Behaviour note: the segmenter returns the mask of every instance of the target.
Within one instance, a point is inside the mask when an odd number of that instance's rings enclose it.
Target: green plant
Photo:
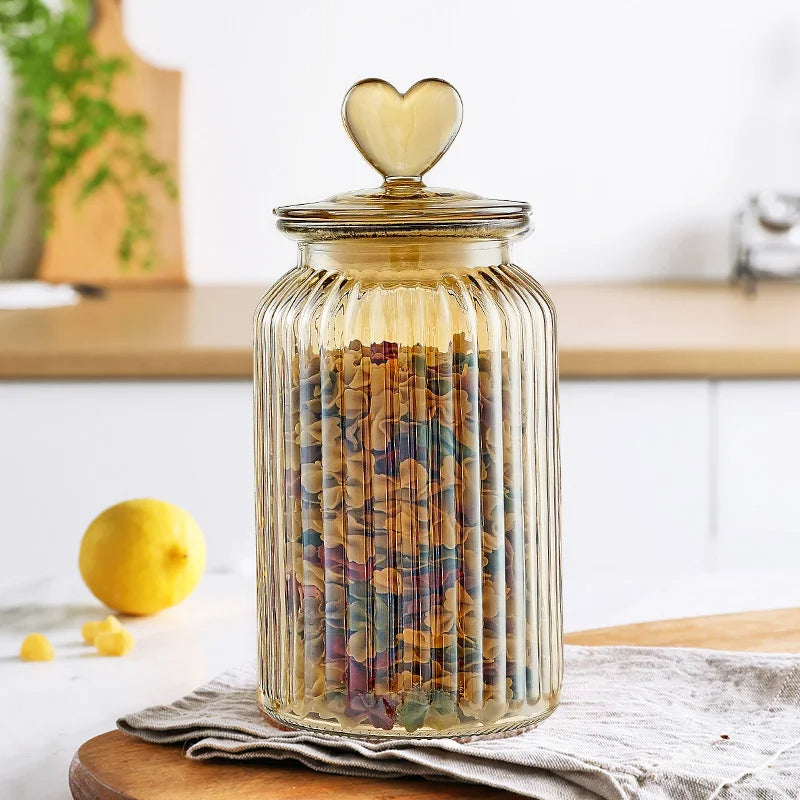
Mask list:
[[[32,175],[37,199],[43,209],[44,234],[51,228],[53,191],[67,177],[76,173],[82,176],[75,200],[79,205],[105,185],[115,188],[124,203],[125,219],[117,250],[121,267],[152,268],[155,258],[154,213],[144,186],[154,181],[173,199],[178,193],[168,165],[152,155],[147,146],[147,120],[142,114],[123,112],[115,104],[111,93],[115,79],[129,67],[125,59],[100,55],[88,37],[91,9],[89,0],[62,0],[58,9],[51,9],[44,0],[0,0],[0,50],[4,52],[15,80],[19,104],[14,123],[13,146],[18,153],[24,147],[32,148],[35,167]],[[8,235],[15,199],[24,178],[13,167],[18,158],[7,159],[0,245]],[[86,156],[91,153],[97,154],[88,168]]]

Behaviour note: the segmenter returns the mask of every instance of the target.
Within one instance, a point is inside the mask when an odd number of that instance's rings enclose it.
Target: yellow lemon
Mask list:
[[[50,641],[43,634],[37,633],[31,633],[23,641],[20,650],[20,659],[27,661],[49,661],[54,659],[54,649]]]
[[[181,602],[193,591],[199,581],[205,565],[205,541],[198,524],[187,512],[174,505],[154,499],[138,499],[120,503],[105,510],[90,524],[82,540],[79,559],[80,572],[89,589],[104,604],[122,613],[134,615],[152,614]]]

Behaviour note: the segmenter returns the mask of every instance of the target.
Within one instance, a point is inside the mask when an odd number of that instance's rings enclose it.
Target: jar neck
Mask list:
[[[352,272],[389,273],[400,279],[405,274],[419,277],[426,272],[434,276],[447,272],[458,272],[510,263],[510,247],[507,240],[466,241],[458,239],[413,239],[406,236],[376,240],[345,240],[330,242],[300,243],[298,265],[319,270],[329,270],[344,273]]]

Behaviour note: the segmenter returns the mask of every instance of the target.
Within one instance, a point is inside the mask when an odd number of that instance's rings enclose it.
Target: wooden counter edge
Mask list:
[[[800,652],[800,607],[771,610],[674,619],[574,632],[565,635],[565,643],[592,646],[618,645],[639,646],[690,647],[753,652]]]
[[[165,379],[252,379],[253,354],[251,349],[230,348],[190,352],[159,352],[99,353],[89,355],[85,353],[41,354],[0,354],[0,380],[27,379],[112,379],[116,378]]]
[[[692,380],[788,379],[800,377],[800,352],[671,350],[642,352],[621,350],[611,351],[567,350],[561,350],[559,371],[561,380],[687,379]],[[252,379],[252,349],[234,347],[191,351],[159,351],[75,353],[0,353],[0,379],[138,378],[179,379],[189,378]]]

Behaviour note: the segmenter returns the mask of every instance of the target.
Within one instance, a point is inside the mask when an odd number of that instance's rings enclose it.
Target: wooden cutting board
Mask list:
[[[479,798],[486,800],[513,800],[517,795],[481,786],[429,782],[418,779],[381,780],[340,776],[315,772],[291,762],[191,762],[183,756],[180,748],[143,743],[116,730],[90,740],[79,748],[70,767],[69,784],[74,800],[341,800],[449,800]],[[800,608],[675,620],[594,630],[566,635],[567,643],[594,645],[683,646],[765,652],[800,652],[800,612]]]
[[[179,200],[171,200],[159,185],[149,182],[142,190],[148,195],[154,215],[156,262],[150,271],[135,265],[121,271],[117,251],[124,220],[124,208],[120,196],[109,186],[101,187],[77,208],[75,198],[82,182],[92,171],[92,156],[90,152],[81,166],[82,174],[69,177],[55,189],[53,205],[53,228],[46,240],[38,275],[46,281],[112,285],[182,285],[187,282],[184,261]],[[125,112],[142,112],[148,121],[147,143],[151,153],[171,166],[173,176],[177,181],[179,166],[179,129],[181,72],[160,69],[144,61],[126,41],[123,28],[121,0],[94,0],[95,20],[90,37],[100,54],[120,56],[129,64],[129,70],[115,78],[113,100]]]

